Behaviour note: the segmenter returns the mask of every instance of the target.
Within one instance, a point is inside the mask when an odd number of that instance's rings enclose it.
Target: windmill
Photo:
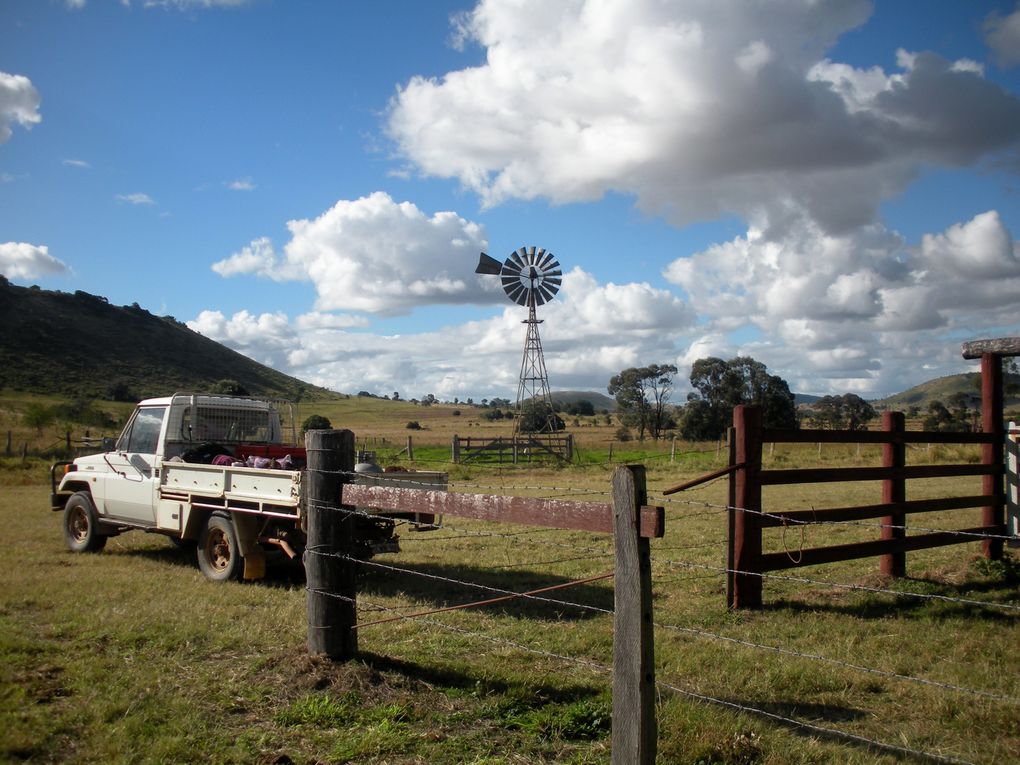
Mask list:
[[[521,366],[515,416],[514,436],[518,436],[525,403],[529,401],[545,406],[545,423],[538,432],[555,432],[556,422],[538,326],[542,321],[536,316],[536,308],[550,301],[559,290],[562,279],[560,264],[552,254],[534,246],[515,251],[502,263],[482,252],[475,273],[500,276],[505,293],[513,303],[528,307],[528,318],[523,322],[528,326]]]

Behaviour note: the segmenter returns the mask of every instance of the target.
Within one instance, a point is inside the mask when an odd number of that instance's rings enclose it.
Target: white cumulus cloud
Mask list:
[[[611,191],[633,194],[642,209],[681,223],[735,213],[760,225],[782,225],[789,210],[805,211],[829,232],[872,222],[880,200],[900,191],[928,165],[959,166],[994,151],[1017,147],[1020,136],[1020,100],[984,79],[967,61],[957,65],[934,54],[901,52],[898,71],[859,69],[822,58],[835,38],[867,20],[871,4],[798,2],[750,3],[740,0],[662,3],[651,0],[588,0],[550,4],[541,0],[483,0],[460,26],[486,50],[486,63],[433,78],[415,77],[402,86],[389,107],[388,129],[403,155],[427,175],[455,178],[493,205],[512,198],[569,202],[594,200]]]
[[[40,95],[29,79],[23,75],[11,74],[0,71],[0,143],[6,142],[12,135],[12,125],[16,124],[28,129],[42,120],[38,110],[41,102]]]
[[[1015,11],[1003,17],[996,12],[991,13],[984,24],[985,41],[992,50],[1001,66],[1010,67],[1020,63],[1020,2]]]
[[[21,242],[0,243],[0,273],[11,279],[31,279],[40,277],[67,273],[69,269],[65,263],[50,254],[47,245],[37,245]]]
[[[289,221],[290,239],[279,256],[268,238],[257,239],[230,257],[213,265],[213,269],[225,277],[248,273],[279,280],[304,279],[312,282],[318,294],[317,309],[325,311],[339,310],[391,314],[406,313],[415,307],[436,303],[486,302],[491,299],[475,278],[462,276],[471,272],[486,241],[482,227],[451,212],[437,212],[430,216],[410,202],[396,202],[386,193],[378,192],[355,200],[342,200],[316,218]]]

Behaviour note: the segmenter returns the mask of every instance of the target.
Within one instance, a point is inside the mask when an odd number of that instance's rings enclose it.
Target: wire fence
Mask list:
[[[352,601],[366,618],[357,629],[384,630],[393,622],[452,632],[470,640],[497,645],[607,675],[613,670],[600,656],[573,655],[536,641],[513,640],[499,633],[514,626],[494,625],[491,619],[474,619],[464,613],[522,601],[537,609],[552,609],[557,620],[570,612],[592,622],[592,629],[612,629],[603,623],[615,610],[589,598],[570,597],[571,590],[605,583],[613,576],[604,569],[613,556],[612,540],[562,529],[514,527],[510,525],[445,518],[434,521],[430,533],[401,536],[401,543],[413,558],[415,549],[432,550],[426,560],[436,560],[435,547],[457,540],[469,540],[474,559],[486,565],[456,567],[460,572],[510,572],[527,568],[529,580],[547,578],[547,583],[518,590],[461,575],[426,570],[414,563],[398,565],[342,556],[348,563],[357,563],[366,576],[387,576],[442,587],[441,606],[414,602],[396,605],[358,597]],[[732,511],[750,512],[783,520],[784,527],[822,526],[876,529],[898,528],[906,532],[941,531],[975,541],[1002,535],[861,521],[796,521],[762,511],[753,511],[703,500],[652,496],[652,501],[670,506],[667,537],[652,545],[653,575],[658,598],[668,600],[671,593],[660,588],[686,580],[668,575],[679,572],[708,581],[748,573],[779,585],[817,587],[888,598],[893,607],[911,598],[921,604],[938,603],[994,612],[1016,628],[1020,604],[806,577],[749,572],[704,561],[704,554],[725,551],[726,538],[684,539],[684,524],[724,518]],[[758,663],[757,654],[806,665],[820,665],[851,676],[858,675],[944,695],[949,706],[966,697],[976,704],[1020,706],[1015,680],[1003,683],[1007,690],[960,682],[888,665],[864,663],[846,656],[777,641],[754,639],[739,628],[723,630],[699,624],[682,609],[668,608],[654,620],[659,647],[687,639],[718,645],[726,650],[747,652],[749,662]],[[797,716],[777,713],[769,702],[734,701],[735,688],[724,694],[701,691],[702,678],[686,682],[672,675],[668,666],[660,666],[656,686],[663,697],[674,695],[802,730],[824,739],[899,757],[906,756],[930,762],[969,763],[951,754],[880,739]],[[611,493],[587,488],[519,483],[451,482],[449,491],[523,495],[588,500]],[[967,675],[966,669],[944,660],[940,666]],[[342,511],[375,518],[376,512],[346,508]],[[555,570],[569,563],[569,574],[555,574]],[[312,549],[310,555],[337,555]],[[357,480],[357,474],[344,474],[346,480]],[[499,555],[518,558],[496,562]]]

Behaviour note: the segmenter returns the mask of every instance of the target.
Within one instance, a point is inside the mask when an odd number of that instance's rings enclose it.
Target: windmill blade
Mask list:
[[[555,296],[557,289],[545,284],[541,284],[538,289],[539,294],[543,297],[543,302],[547,302]]]
[[[551,252],[547,253],[544,250],[539,253],[540,257],[544,253],[544,257],[540,258],[539,267],[545,271],[560,266]]]
[[[551,292],[551,295],[555,295],[559,290],[561,286],[559,280],[547,280],[542,282],[542,286]]]
[[[513,269],[518,273],[519,273],[528,266],[526,262],[517,252],[512,252],[503,265],[503,267]]]
[[[495,259],[482,252],[480,256],[478,265],[475,270],[476,274],[498,275],[503,265]]]
[[[514,302],[520,305],[527,305],[528,293],[530,291],[518,282],[508,287],[505,287],[505,291],[508,297]]]

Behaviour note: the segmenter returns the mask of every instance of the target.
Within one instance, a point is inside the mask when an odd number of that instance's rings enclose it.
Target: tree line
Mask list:
[[[690,376],[691,390],[683,407],[669,406],[669,400],[674,388],[677,366],[670,364],[656,364],[626,369],[611,378],[607,390],[616,399],[619,418],[624,425],[637,430],[638,438],[643,440],[646,435],[658,440],[667,432],[677,432],[686,440],[712,440],[722,436],[731,423],[733,407],[740,404],[756,405],[762,407],[764,427],[781,428],[797,428],[798,422],[795,401],[787,383],[781,377],[769,373],[765,365],[748,356],[739,356],[729,360],[713,357],[700,359],[693,364]]]

